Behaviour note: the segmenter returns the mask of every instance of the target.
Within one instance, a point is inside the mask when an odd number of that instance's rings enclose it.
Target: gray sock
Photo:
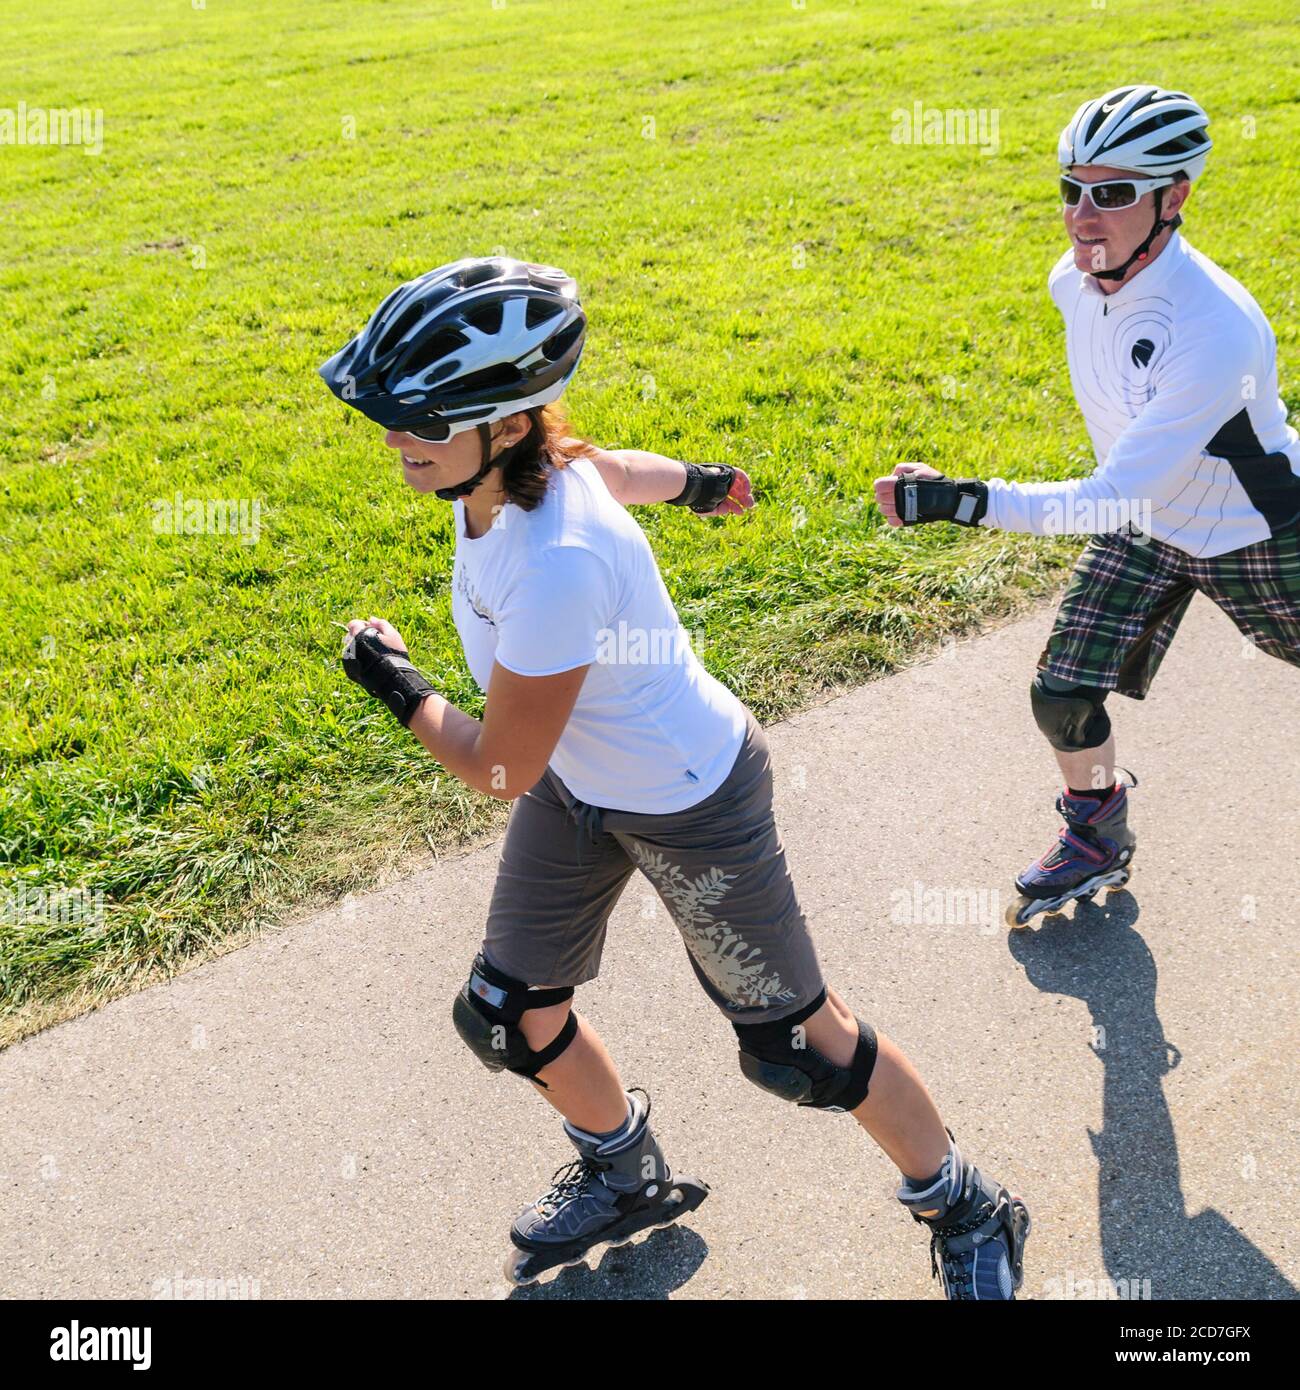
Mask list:
[[[956,1202],[962,1190],[964,1177],[964,1163],[958,1147],[950,1135],[949,1151],[940,1170],[929,1178],[921,1179],[905,1178],[895,1195],[911,1212],[937,1210],[938,1216],[930,1219],[938,1219]]]
[[[614,1139],[621,1137],[630,1131],[634,1115],[632,1103],[625,1095],[627,1110],[624,1122],[614,1130],[607,1132],[589,1132],[570,1124],[569,1127],[575,1134],[602,1144]]]

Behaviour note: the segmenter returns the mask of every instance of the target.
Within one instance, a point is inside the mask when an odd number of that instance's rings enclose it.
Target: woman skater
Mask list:
[[[383,428],[411,489],[455,506],[454,619],[471,672],[487,698],[481,721],[446,702],[412,664],[400,634],[382,618],[349,622],[344,670],[389,709],[446,769],[480,792],[513,802],[483,942],[452,1009],[458,1035],[489,1069],[524,1076],[563,1117],[564,1133],[579,1155],[514,1222],[508,1276],[518,1283],[695,1208],[709,1189],[672,1172],[649,1126],[649,1097],[626,1089],[600,1036],[571,1006],[575,989],[597,976],[608,917],[635,868],[650,878],[680,930],[695,976],[735,1031],[743,1075],[790,1103],[851,1114],[903,1173],[898,1198],[931,1233],[932,1259],[948,1299],[1010,1299],[1021,1282],[1027,1207],[963,1158],[907,1057],[854,1013],[822,977],[773,819],[770,756],[764,732],[741,703],[693,655],[645,537],[625,506],[666,501],[718,516],[752,505],[744,473],[722,466],[685,464],[643,452],[602,450],[569,437],[556,401],[579,364],[587,323],[572,279],[554,268],[499,257],[458,260],[394,289],[361,332],[320,370],[333,392]]]

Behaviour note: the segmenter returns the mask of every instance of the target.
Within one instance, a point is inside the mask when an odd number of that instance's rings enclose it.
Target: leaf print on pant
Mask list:
[[[651,881],[663,899],[699,967],[721,994],[736,1007],[761,1007],[794,999],[795,995],[762,960],[759,948],[748,946],[743,937],[724,920],[717,920],[709,908],[720,902],[738,876],[715,868],[691,880],[660,854],[634,840],[629,844],[640,869]]]

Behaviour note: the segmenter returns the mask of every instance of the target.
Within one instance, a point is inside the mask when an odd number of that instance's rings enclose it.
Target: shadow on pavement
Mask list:
[[[687,1225],[676,1225],[656,1230],[621,1247],[602,1247],[588,1259],[599,1259],[595,1269],[584,1263],[543,1276],[541,1282],[510,1291],[505,1301],[666,1300],[672,1291],[685,1284],[701,1266],[709,1251],[704,1239]]]
[[[1037,990],[1083,1000],[1092,1014],[1092,1050],[1103,1064],[1102,1130],[1088,1133],[1098,1162],[1098,1204],[1103,1259],[1110,1279],[1136,1296],[1163,1299],[1281,1299],[1297,1297],[1297,1291],[1277,1267],[1222,1215],[1211,1208],[1189,1217],[1186,1211],[1173,1123],[1163,1093],[1162,1078],[1181,1063],[1182,1053],[1166,1037],[1156,1010],[1157,969],[1153,956],[1135,926],[1140,910],[1131,892],[1120,891],[1074,907],[1074,916],[1048,915],[1038,930],[1022,929],[1009,932],[1009,949]],[[1197,1048],[1213,1049],[1213,1038],[1195,1039]]]

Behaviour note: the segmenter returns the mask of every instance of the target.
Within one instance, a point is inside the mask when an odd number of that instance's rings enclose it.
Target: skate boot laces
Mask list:
[[[552,1186],[535,1204],[539,1212],[549,1214],[586,1193],[594,1182],[600,1182],[599,1174],[611,1165],[600,1163],[589,1156],[583,1156],[570,1161],[556,1170],[552,1177]]]
[[[998,1292],[1004,1300],[1010,1297],[1016,1285],[1011,1267],[1012,1252],[1003,1230],[1011,1225],[1013,1217],[1010,1194],[1004,1188],[999,1190],[996,1204],[990,1211],[985,1205],[964,1221],[944,1222],[932,1227],[930,1247],[932,1278],[939,1279],[948,1299],[952,1301],[973,1301],[980,1297],[976,1287],[976,1271],[981,1247],[993,1242],[1000,1248],[992,1251],[1000,1267],[997,1272]],[[968,1242],[961,1237],[972,1237]]]
[[[598,1156],[601,1150],[589,1151],[559,1167],[552,1176],[552,1187],[534,1204],[539,1213],[550,1214],[573,1201],[592,1194],[593,1187],[598,1185],[614,1198],[623,1195],[600,1176],[615,1166],[613,1160],[604,1160]],[[629,1133],[639,1133],[648,1124],[651,1107],[650,1095],[642,1087],[630,1087],[626,1093],[642,1097],[643,1111],[638,1117],[634,1106],[633,1117],[636,1121]],[[619,1131],[619,1137],[611,1138],[603,1148],[616,1144],[621,1147],[627,1144],[629,1134]]]
[[[984,1181],[976,1167],[966,1164],[949,1130],[950,1150],[938,1174],[923,1186],[908,1178],[896,1194],[914,1220],[930,1229],[931,1277],[939,1280],[948,1301],[1010,1301],[1022,1280],[1022,1250],[1030,1225],[1026,1205],[1003,1187]],[[921,1214],[932,1208],[939,1209],[932,1215]]]

